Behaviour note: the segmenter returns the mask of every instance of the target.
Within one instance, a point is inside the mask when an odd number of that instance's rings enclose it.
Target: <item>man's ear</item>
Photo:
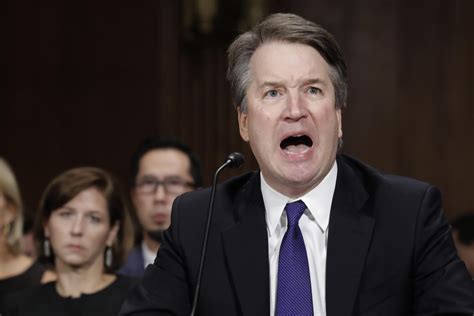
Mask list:
[[[250,141],[249,140],[248,131],[248,114],[246,113],[242,112],[240,107],[238,107],[237,110],[238,119],[239,127],[239,131],[242,139],[246,142]]]
[[[342,125],[342,114],[341,109],[337,109],[336,112],[337,119],[338,123],[338,138],[341,138],[343,136]]]

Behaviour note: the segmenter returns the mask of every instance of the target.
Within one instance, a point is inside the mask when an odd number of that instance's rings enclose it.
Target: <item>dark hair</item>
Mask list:
[[[59,175],[50,182],[42,196],[34,227],[34,233],[37,243],[37,249],[40,261],[50,264],[54,264],[54,254],[48,257],[46,257],[42,246],[45,240],[44,225],[50,217],[53,211],[59,209],[84,190],[91,188],[95,188],[102,193],[107,203],[111,226],[118,222],[119,228],[116,241],[112,247],[113,258],[111,267],[107,267],[107,272],[111,272],[120,267],[133,244],[133,236],[131,222],[124,197],[117,181],[114,177],[107,172],[101,169],[92,167],[81,167],[68,170]]]
[[[292,14],[277,13],[269,16],[251,30],[238,36],[230,46],[228,50],[228,64],[227,77],[230,83],[235,105],[241,112],[247,112],[246,91],[251,81],[249,65],[252,56],[259,46],[265,43],[279,41],[284,42],[304,44],[312,47],[317,50],[330,66],[330,71],[329,75],[335,90],[336,108],[345,108],[347,96],[347,73],[346,66],[341,49],[331,34],[320,26],[299,16]]]
[[[462,215],[455,219],[451,224],[454,230],[458,232],[459,240],[462,244],[468,245],[474,242],[474,212],[468,214]]]
[[[131,162],[130,166],[131,172],[131,186],[133,186],[135,180],[138,173],[140,161],[145,154],[153,150],[166,149],[174,149],[179,151],[185,154],[189,158],[190,164],[190,169],[189,171],[193,179],[194,185],[195,188],[202,186],[202,180],[201,165],[199,160],[195,154],[189,147],[180,141],[174,138],[155,138],[151,137],[145,139],[141,142],[131,158]]]

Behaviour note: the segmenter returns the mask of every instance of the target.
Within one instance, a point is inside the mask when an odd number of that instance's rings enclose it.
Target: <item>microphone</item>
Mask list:
[[[202,247],[199,267],[197,280],[191,312],[191,316],[195,315],[197,305],[199,296],[199,292],[201,284],[202,275],[205,259],[207,248],[208,238],[212,216],[214,206],[215,194],[217,183],[218,176],[223,169],[227,167],[236,168],[240,166],[244,163],[244,156],[238,152],[234,152],[227,156],[226,161],[215,171],[214,177],[213,184],[211,188],[211,194],[205,231]]]
[[[226,163],[230,163],[227,165],[232,168],[237,168],[241,166],[244,162],[244,157],[241,153],[237,152],[233,152],[235,153],[231,153],[227,158]]]

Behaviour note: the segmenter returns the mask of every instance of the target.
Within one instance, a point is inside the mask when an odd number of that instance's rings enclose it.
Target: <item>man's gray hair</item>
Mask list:
[[[237,37],[228,49],[228,63],[227,78],[230,83],[235,106],[242,112],[246,113],[247,109],[246,91],[251,81],[249,66],[251,57],[260,45],[269,42],[278,41],[303,44],[310,46],[317,50],[329,65],[330,69],[329,76],[334,87],[335,91],[336,108],[340,109],[346,107],[347,91],[347,74],[346,65],[340,48],[332,35],[320,26],[299,16],[292,14],[277,13],[269,16],[250,31],[244,33]]]

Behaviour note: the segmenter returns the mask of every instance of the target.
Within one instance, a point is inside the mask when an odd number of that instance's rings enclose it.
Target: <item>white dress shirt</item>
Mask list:
[[[144,268],[146,268],[149,264],[153,264],[156,257],[157,253],[149,249],[144,240],[142,240],[142,251],[144,262]]]
[[[284,209],[287,203],[301,200],[306,204],[307,208],[300,220],[299,224],[304,240],[308,257],[309,269],[311,282],[314,316],[326,316],[326,311],[325,290],[326,262],[329,216],[336,183],[337,173],[337,165],[335,162],[330,171],[317,187],[304,195],[295,199],[289,198],[270,187],[261,173],[261,189],[266,212],[266,218],[268,237],[270,272],[270,315],[275,315],[275,308],[278,273],[278,265],[279,253],[282,240],[287,229],[287,218]]]

